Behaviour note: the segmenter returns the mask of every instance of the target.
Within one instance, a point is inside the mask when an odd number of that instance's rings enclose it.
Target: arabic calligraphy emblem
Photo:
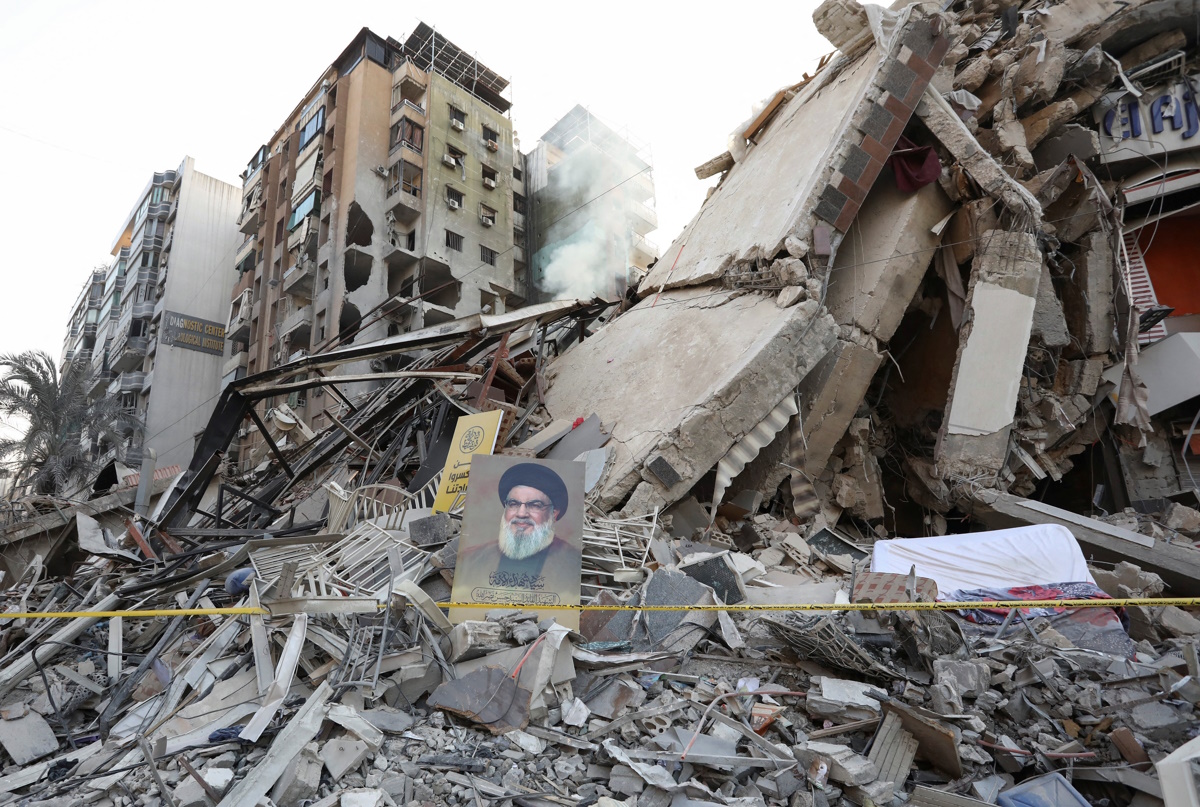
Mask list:
[[[473,426],[464,433],[460,442],[460,450],[466,453],[473,453],[480,447],[483,442],[484,436],[484,431],[481,427]]]

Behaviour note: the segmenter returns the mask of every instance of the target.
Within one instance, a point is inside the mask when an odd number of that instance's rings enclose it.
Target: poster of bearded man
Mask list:
[[[580,603],[585,463],[477,455],[471,466],[452,591],[453,603],[478,603],[480,607],[450,608],[449,619],[455,623],[472,619],[483,619],[488,610],[507,607],[538,612],[540,606],[576,605]],[[579,611],[542,610],[538,618],[553,616],[560,624],[578,630]]]

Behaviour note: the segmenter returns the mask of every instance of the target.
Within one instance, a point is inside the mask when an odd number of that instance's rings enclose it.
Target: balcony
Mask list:
[[[285,273],[283,279],[283,289],[286,294],[310,299],[315,282],[316,266],[315,261],[309,258],[304,258],[297,264],[289,268]]]
[[[308,326],[312,318],[312,308],[311,304],[307,304],[299,308],[293,310],[284,318],[282,326],[280,330],[280,338],[285,339],[293,332],[304,326]]]
[[[247,235],[257,232],[262,221],[262,183],[260,179],[250,191],[244,196],[243,207],[237,221],[238,230]]]
[[[658,227],[658,219],[655,211],[642,203],[636,202],[631,204],[632,209],[634,230],[640,235],[645,235],[657,229]]]
[[[392,213],[398,222],[405,224],[411,224],[422,213],[421,188],[419,184],[414,184],[410,181],[397,181],[388,188],[387,207],[387,212]]]
[[[526,222],[526,218],[525,214],[514,211],[513,212],[513,226],[518,229],[525,229]]]
[[[165,308],[165,297],[160,297],[155,304],[153,310],[151,320],[155,322],[159,321]]]
[[[249,289],[244,289],[232,302],[226,329],[226,338],[232,341],[246,342],[249,338],[251,318],[251,296],[253,292]]]
[[[114,375],[112,371],[107,369],[103,370],[98,370],[94,375],[88,389],[88,396],[94,396],[103,394],[112,380]]]
[[[257,234],[252,234],[246,237],[235,253],[234,266],[239,268],[247,256],[253,252],[257,243]]]
[[[141,302],[135,302],[131,308],[133,319],[152,319],[156,306],[156,302],[151,300],[145,300]]]
[[[123,372],[112,379],[108,386],[108,394],[113,395],[129,392],[140,393],[147,373],[139,371]]]
[[[238,352],[232,355],[225,363],[222,372],[223,377],[235,372],[239,369],[243,369],[247,367],[248,363],[248,353],[244,348]]]
[[[154,373],[152,369],[151,371],[144,373],[144,377],[141,384],[140,391],[144,393],[148,392],[151,387]]]
[[[156,354],[158,345],[158,340],[157,336],[154,336],[149,339],[146,350],[147,356],[152,356]]]
[[[523,245],[515,244],[513,247],[513,258],[515,262],[526,263],[526,252]]]
[[[641,267],[646,266],[649,262],[654,260],[659,257],[658,247],[652,242],[638,234],[634,239],[631,249],[631,254],[632,262]]]
[[[309,238],[315,241],[317,230],[315,216],[309,215],[288,235],[287,242],[287,249],[289,252],[303,248],[307,251]]]
[[[145,336],[134,337],[130,336],[121,339],[116,342],[110,354],[110,363],[113,370],[119,372],[129,371],[140,367],[147,352],[148,340]]]

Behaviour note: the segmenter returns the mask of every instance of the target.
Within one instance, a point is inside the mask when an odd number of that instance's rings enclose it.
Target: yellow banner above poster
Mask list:
[[[473,454],[489,455],[493,452],[503,414],[501,411],[490,411],[462,417],[457,422],[451,447],[448,454],[433,507],[433,512],[447,512],[454,508],[456,501],[460,503],[467,490],[469,472]]]

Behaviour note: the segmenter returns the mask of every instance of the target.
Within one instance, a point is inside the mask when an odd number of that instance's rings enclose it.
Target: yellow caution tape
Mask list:
[[[1085,599],[936,602],[894,603],[763,604],[653,606],[649,605],[556,605],[522,604],[438,603],[439,608],[462,608],[483,609],[514,608],[543,611],[689,611],[763,612],[812,611],[914,611],[1031,608],[1083,608],[1141,606],[1200,606],[1200,598],[1161,598],[1157,599]]]
[[[63,619],[86,618],[125,618],[226,615],[256,615],[271,616],[267,609],[255,607],[231,607],[215,608],[123,610],[105,611],[30,612],[0,613],[0,619]]]
[[[614,612],[621,611],[788,612],[839,611],[925,611],[1030,608],[1105,608],[1138,606],[1155,607],[1169,606],[1200,607],[1200,598],[1156,598],[1152,599],[1083,599],[892,603],[856,603],[693,605],[582,605],[494,604],[448,602],[436,603],[439,608],[457,608],[484,609],[511,608],[542,611],[591,611]],[[0,613],[0,619],[146,618],[186,616],[251,615],[271,616],[270,608],[244,607],[47,612],[22,612]]]

